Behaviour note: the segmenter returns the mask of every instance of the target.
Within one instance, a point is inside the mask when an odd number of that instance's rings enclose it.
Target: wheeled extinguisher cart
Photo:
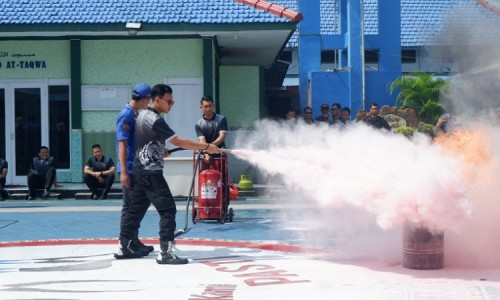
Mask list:
[[[198,196],[197,198],[192,195],[192,221],[195,223],[200,220],[215,220],[224,223],[227,221],[232,222],[234,214],[232,208],[229,208],[229,191],[228,168],[228,158],[226,153],[221,153],[216,155],[212,155],[210,162],[200,161],[198,164],[194,163],[194,172],[198,172]],[[194,151],[194,162],[196,159],[203,160],[203,155],[199,155],[198,151]],[[194,188],[191,192],[194,193]]]

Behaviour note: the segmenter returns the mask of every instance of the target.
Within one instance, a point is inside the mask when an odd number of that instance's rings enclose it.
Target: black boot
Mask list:
[[[122,238],[120,238],[119,248],[117,252],[118,253],[113,254],[116,259],[124,259],[141,258],[141,257],[149,255],[149,252],[143,250],[139,248],[130,240]]]
[[[161,254],[160,252],[156,260],[158,264],[188,264],[188,259],[177,257],[173,252],[173,242],[171,241],[161,241],[160,245],[161,249]]]
[[[144,251],[145,253],[147,250],[148,254],[154,251],[154,247],[153,246],[145,245],[139,240],[139,232],[140,231],[136,230],[133,235],[132,241],[138,248],[142,248]]]
[[[138,238],[134,238],[133,240],[132,238],[132,243],[139,249],[141,249],[141,251],[146,252],[149,254],[154,251],[154,247],[152,246],[143,244]]]

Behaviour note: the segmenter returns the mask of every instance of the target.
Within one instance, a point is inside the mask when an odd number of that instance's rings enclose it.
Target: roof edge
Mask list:
[[[301,13],[297,12],[285,7],[279,6],[279,5],[262,0],[234,0],[235,2],[240,3],[251,6],[255,8],[260,9],[273,14],[279,17],[286,18],[290,20],[295,23],[299,22],[303,19],[303,15]]]
[[[492,11],[498,15],[500,15],[500,8],[497,7],[491,4],[486,0],[476,0],[479,4],[488,9]]]

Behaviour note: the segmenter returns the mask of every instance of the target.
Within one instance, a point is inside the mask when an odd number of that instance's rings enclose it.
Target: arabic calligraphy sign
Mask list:
[[[46,69],[47,65],[45,60],[40,60],[36,59],[36,54],[30,53],[11,53],[7,51],[0,51],[0,69]],[[7,60],[2,60],[2,58],[7,58]]]

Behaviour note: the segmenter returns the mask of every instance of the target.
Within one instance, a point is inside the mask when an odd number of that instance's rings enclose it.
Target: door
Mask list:
[[[0,158],[6,159],[6,151],[7,137],[9,136],[9,143],[10,141],[10,136],[7,133],[6,124],[8,123],[4,121],[0,121]],[[0,85],[0,119],[2,120],[6,120],[5,108],[6,98],[5,93],[6,95],[6,90],[4,86]]]
[[[0,156],[8,161],[9,169],[7,180],[7,185],[26,185],[29,166],[33,156],[37,155],[39,146],[49,146],[51,156],[54,156],[57,162],[57,169],[70,169],[70,92],[68,80],[19,80],[17,81],[0,81]]]
[[[28,169],[33,157],[37,154],[38,150],[41,145],[48,145],[47,104],[47,100],[45,88],[42,84],[30,83],[16,84],[11,85],[9,91],[10,97],[12,101],[7,101],[7,107],[11,113],[7,115],[12,127],[11,142],[12,148],[7,147],[7,152],[11,151],[9,156],[8,152],[9,171],[10,177],[12,184],[19,184],[26,185]]]
[[[173,91],[173,98],[175,103],[171,111],[167,114],[165,116],[166,121],[178,136],[194,140],[197,140],[195,129],[195,124],[202,116],[200,108],[200,101],[203,94],[203,78],[167,78],[164,83],[171,86]],[[173,154],[173,157],[192,157],[192,151],[180,151]],[[173,147],[172,145],[168,145],[169,149]]]

